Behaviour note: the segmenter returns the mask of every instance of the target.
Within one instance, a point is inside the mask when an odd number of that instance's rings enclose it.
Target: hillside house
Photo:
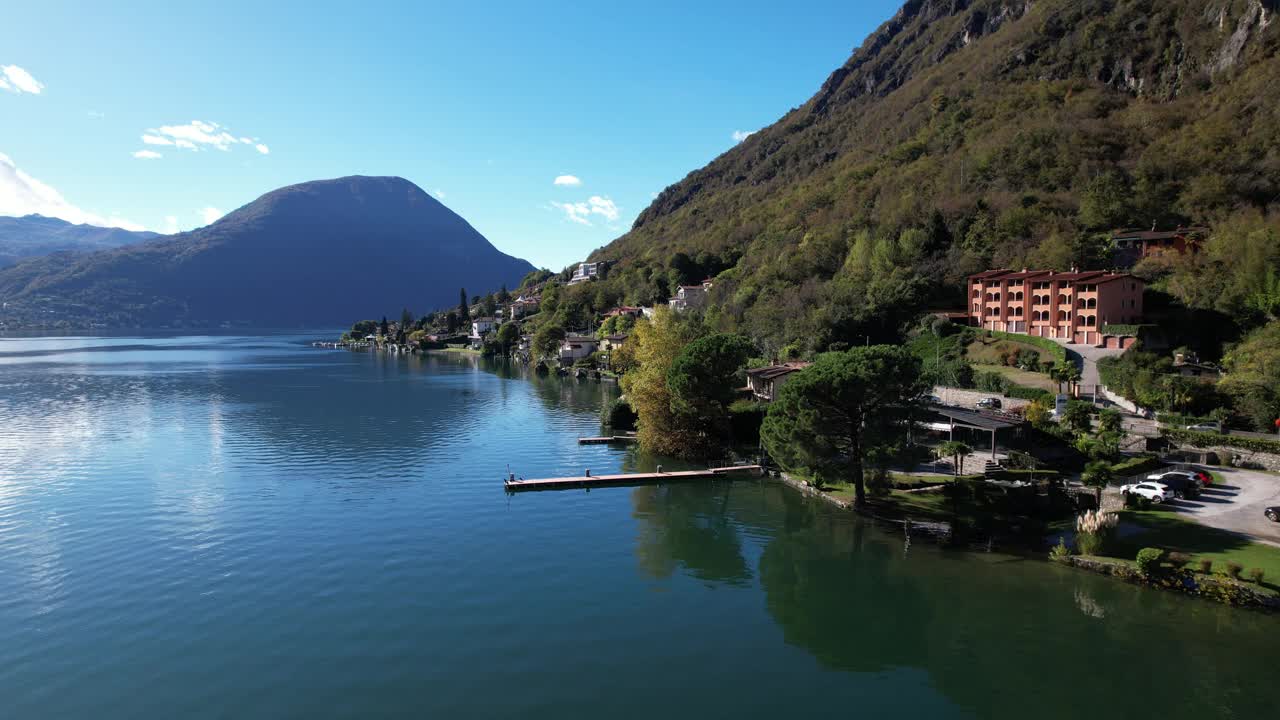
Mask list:
[[[702,284],[696,285],[680,286],[673,297],[669,301],[669,306],[676,311],[684,311],[690,309],[699,309],[706,304],[708,293],[713,285],[712,280],[704,280]]]
[[[1203,227],[1181,227],[1168,231],[1158,231],[1153,226],[1152,230],[1123,229],[1112,232],[1112,240],[1116,250],[1116,262],[1119,267],[1127,268],[1131,267],[1143,259],[1165,253],[1184,254],[1197,251],[1209,231]]]
[[[569,282],[568,285],[574,285],[594,280],[598,278],[602,263],[596,262],[584,262],[579,264]]]
[[[481,317],[473,319],[471,326],[471,332],[468,338],[473,348],[478,348],[483,345],[484,337],[496,327],[498,321],[493,317]]]
[[[1144,282],[1133,275],[1099,271],[1077,272],[1034,271],[1025,269],[1019,272],[1008,270],[992,270],[969,276],[969,323],[988,330],[1025,334],[1091,345],[1104,344],[1102,327],[1109,324],[1138,324],[1142,322]]]
[[[746,370],[747,380],[747,388],[755,399],[764,402],[770,402],[776,398],[783,385],[796,373],[807,367],[812,363],[804,362],[790,362],[782,364]]]
[[[565,366],[571,365],[578,360],[586,358],[593,354],[598,349],[600,342],[597,338],[590,336],[581,336],[569,335],[561,343],[558,357],[560,365]]]
[[[511,302],[508,309],[508,315],[511,320],[516,320],[522,317],[536,313],[539,309],[539,299],[536,297],[521,296]]]

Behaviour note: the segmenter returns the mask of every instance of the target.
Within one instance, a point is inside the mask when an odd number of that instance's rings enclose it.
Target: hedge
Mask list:
[[[1049,339],[1030,335],[1016,334],[990,330],[986,332],[993,337],[1030,345],[1045,351],[1052,356],[1059,365],[1067,362],[1067,353],[1065,347]]]
[[[1105,335],[1130,336],[1138,337],[1143,328],[1155,327],[1151,325],[1127,324],[1104,324],[1100,329],[1101,333]]]
[[[1280,441],[1230,435],[1224,435],[1216,433],[1182,430],[1171,428],[1161,428],[1160,432],[1162,436],[1173,441],[1190,445],[1197,448],[1226,447],[1236,448],[1255,452],[1260,452],[1280,455]]]
[[[1055,403],[1055,395],[1049,391],[1043,389],[1020,385],[1014,383],[1010,383],[1006,386],[1005,395],[1012,398],[1034,401],[1040,401],[1052,409]]]
[[[1124,477],[1133,476],[1149,472],[1162,466],[1162,462],[1156,456],[1141,456],[1132,458],[1113,464],[1111,468],[1115,475]]]

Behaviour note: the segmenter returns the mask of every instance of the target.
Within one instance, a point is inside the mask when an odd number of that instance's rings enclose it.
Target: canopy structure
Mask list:
[[[1004,430],[1017,430],[1023,426],[1024,422],[1021,418],[1003,413],[980,411],[948,406],[933,406],[929,409],[937,416],[929,423],[930,429],[945,430],[949,432],[950,439],[954,440],[954,432],[957,427],[990,434],[992,459],[996,458],[997,432]]]

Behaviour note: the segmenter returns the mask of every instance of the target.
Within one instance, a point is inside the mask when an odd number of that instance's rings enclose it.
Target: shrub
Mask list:
[[[882,468],[877,468],[868,473],[866,480],[866,486],[868,493],[874,497],[887,497],[890,493],[892,489],[892,485],[888,471]]]
[[[1053,407],[1055,400],[1053,394],[1050,392],[1041,388],[1036,388],[1010,383],[1006,383],[1003,392],[1007,397],[1042,403],[1046,406]]]
[[[1253,582],[1257,584],[1262,584],[1265,576],[1265,571],[1261,568],[1253,568],[1249,570],[1248,575]]]
[[[1239,580],[1241,573],[1244,569],[1242,565],[1233,561],[1227,563],[1226,568],[1226,573],[1231,579]]]
[[[1143,576],[1149,576],[1155,573],[1159,568],[1159,564],[1164,555],[1164,550],[1157,548],[1152,548],[1148,547],[1141,550],[1137,553],[1136,560],[1137,569]]]
[[[1203,574],[1207,575],[1212,573],[1213,564],[1213,560],[1209,559],[1201,559],[1199,562],[1199,571]]]
[[[1203,448],[1219,446],[1235,448],[1257,452],[1280,454],[1280,441],[1233,435],[1223,435],[1215,433],[1191,431],[1168,428],[1161,428],[1160,432],[1162,436],[1178,443]]]
[[[1004,393],[1008,386],[1008,382],[1003,375],[995,372],[987,371],[982,371],[974,373],[974,381],[977,389],[987,392]]]
[[[1147,498],[1131,493],[1124,495],[1125,509],[1142,510],[1149,510],[1153,505],[1152,501]]]
[[[618,398],[608,405],[606,411],[606,424],[614,430],[626,431],[635,429],[637,416],[634,410],[624,398]]]
[[[1060,538],[1058,544],[1051,549],[1049,556],[1051,561],[1060,562],[1064,562],[1070,557],[1071,553],[1063,538]]]
[[[1182,569],[1190,562],[1191,558],[1186,554],[1179,552],[1171,552],[1168,556],[1167,561],[1174,569]]]

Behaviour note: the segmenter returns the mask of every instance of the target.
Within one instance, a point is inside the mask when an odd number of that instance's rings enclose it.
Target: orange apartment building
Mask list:
[[[969,276],[969,314],[970,322],[985,329],[1059,339],[1078,344],[1127,346],[1127,342],[1118,338],[1105,339],[1100,329],[1107,324],[1136,324],[1142,321],[1144,283],[1133,275],[1099,271],[1078,272],[1024,271],[993,270]]]

